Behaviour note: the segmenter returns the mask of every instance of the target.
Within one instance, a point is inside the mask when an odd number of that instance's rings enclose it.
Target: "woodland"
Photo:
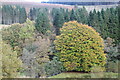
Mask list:
[[[0,14],[2,14],[1,25],[8,25],[9,27],[0,29],[0,32],[2,36],[2,40],[0,43],[2,46],[1,52],[2,60],[1,59],[2,65],[2,74],[1,78],[118,78],[118,66],[120,59],[120,35],[119,37],[120,31],[120,6],[113,8],[102,9],[101,11],[93,10],[88,12],[85,7],[81,8],[76,6],[71,10],[63,8],[55,8],[51,9],[45,8],[31,8],[28,13],[25,8],[20,6],[4,5],[0,8],[1,11]]]

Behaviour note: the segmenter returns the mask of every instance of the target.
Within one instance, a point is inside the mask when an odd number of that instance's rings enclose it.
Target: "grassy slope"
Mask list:
[[[113,73],[109,72],[108,74],[108,72],[102,73],[74,73],[70,72],[72,73],[63,73],[50,77],[51,78],[91,78],[89,77],[94,78],[118,78],[118,73]]]

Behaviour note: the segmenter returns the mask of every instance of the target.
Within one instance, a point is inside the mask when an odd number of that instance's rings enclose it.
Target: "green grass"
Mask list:
[[[118,73],[107,72],[101,73],[78,73],[73,72],[69,73],[63,73],[53,76],[49,77],[52,78],[118,78]]]

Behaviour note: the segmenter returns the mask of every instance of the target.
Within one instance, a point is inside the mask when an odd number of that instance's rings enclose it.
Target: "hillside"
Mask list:
[[[17,5],[25,7],[27,12],[28,13],[30,9],[31,8],[35,7],[36,8],[46,8],[50,9],[55,8],[63,8],[70,9],[70,10],[74,8],[74,6],[67,5],[57,4],[53,4],[45,3],[31,2],[2,2],[2,5]]]
[[[38,8],[58,8],[62,7],[63,8],[67,8],[72,9],[74,7],[72,6],[64,5],[64,6],[61,4],[51,4],[45,3],[31,2],[2,2],[2,5],[18,5],[23,6],[27,8],[35,7]]]
[[[49,2],[119,2],[119,0],[49,0]]]
[[[65,8],[70,9],[70,10],[74,8],[74,5],[70,5],[60,4],[55,4],[45,3],[31,2],[4,2],[6,1],[2,2],[2,5],[18,5],[22,6],[26,8],[27,12],[29,12],[30,8],[34,7],[37,8],[50,8],[48,9],[57,8]],[[114,7],[118,6],[118,4],[114,4],[110,5],[79,5],[80,8],[84,6],[85,6],[88,12],[95,9],[98,11],[100,11],[102,8],[105,9],[113,7],[116,8]]]
[[[118,4],[119,0],[65,0],[67,1],[61,0],[50,0],[47,2],[42,2],[45,3],[57,4],[61,4],[72,5],[109,5]]]

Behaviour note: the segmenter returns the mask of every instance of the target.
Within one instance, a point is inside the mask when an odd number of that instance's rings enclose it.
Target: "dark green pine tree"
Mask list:
[[[101,12],[98,11],[97,13],[98,17],[98,25],[100,29],[100,34],[104,39],[107,38],[106,29],[105,30],[105,25]]]
[[[118,35],[119,25],[118,12],[117,13],[116,9],[112,8],[110,8],[110,12],[109,21],[109,27],[108,25],[109,30],[108,30],[110,34],[109,35],[110,37],[116,40],[117,43],[118,41],[119,33]]]
[[[45,35],[47,31],[48,29],[49,31],[50,26],[50,22],[48,17],[47,12],[43,11],[45,12],[40,11],[37,17],[35,26],[38,32],[41,33]]]
[[[55,25],[56,31],[56,35],[59,35],[60,34],[60,30],[59,30],[63,25],[65,21],[64,18],[64,14],[59,10],[57,10],[54,18],[53,24]]]
[[[120,4],[117,8],[118,16],[119,23],[118,24],[120,25]],[[118,36],[120,33],[120,27],[119,25],[118,28]],[[118,38],[119,42],[120,42],[120,35]],[[119,1],[119,3],[120,3],[120,2]],[[120,50],[119,49],[119,51],[120,51]]]
[[[30,20],[34,21],[35,19],[36,21],[37,15],[38,13],[41,8],[31,8],[29,14],[29,16],[28,16]]]
[[[88,13],[85,7],[84,7],[80,9],[79,12],[80,18],[80,22],[84,24],[88,24]]]
[[[0,20],[0,24],[2,24],[2,7],[0,7],[0,18],[1,16]]]
[[[79,8],[77,8],[74,10],[74,14],[75,20],[82,23],[81,20],[81,16],[80,18],[81,11],[80,13]],[[80,10],[81,10],[81,9],[80,8]]]
[[[104,28],[106,33],[106,37],[104,38],[107,38],[110,34],[108,30],[109,30],[108,25],[109,27],[108,23],[109,25],[109,20],[110,12],[108,8],[106,11],[103,9],[101,10],[101,14],[103,18],[104,24]]]
[[[94,16],[92,12],[93,11],[90,11],[89,16],[88,25],[91,26],[93,25],[93,16]]]
[[[71,10],[70,19],[72,21],[77,20],[77,16],[74,9]]]
[[[26,21],[27,17],[26,11],[25,8],[20,8],[19,11],[20,12],[19,19],[19,23],[24,23]]]
[[[29,14],[29,16],[30,20],[34,20],[33,16],[34,14],[33,13],[33,9],[31,7]]]
[[[64,19],[65,19],[65,23],[66,22],[70,21],[70,11],[69,13],[68,9],[66,9]]]
[[[101,33],[100,32],[99,22],[98,19],[98,15],[95,9],[94,8],[93,12],[90,12],[89,17],[89,25],[95,28],[97,32]]]
[[[10,6],[8,5],[3,5],[2,8],[2,24],[9,24],[10,16],[10,12],[11,14],[10,10]]]
[[[53,8],[51,12],[51,14],[54,20],[56,14],[58,10],[59,9]]]

